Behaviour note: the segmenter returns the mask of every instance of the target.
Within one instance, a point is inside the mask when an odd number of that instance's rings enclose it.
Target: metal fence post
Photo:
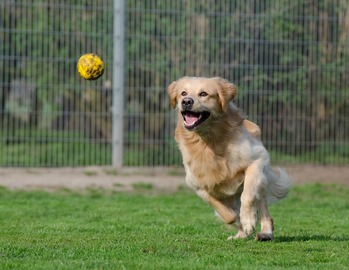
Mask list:
[[[124,81],[124,0],[114,0],[114,14],[113,57],[113,73],[112,86],[113,90],[112,107],[112,125],[113,123],[112,132],[112,166],[120,168],[123,164],[123,125]]]

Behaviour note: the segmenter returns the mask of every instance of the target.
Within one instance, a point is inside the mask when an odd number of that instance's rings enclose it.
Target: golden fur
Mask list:
[[[167,89],[172,107],[178,108],[178,120],[175,135],[176,140],[183,157],[183,162],[186,172],[186,182],[202,199],[210,204],[215,210],[217,215],[227,224],[236,224],[238,232],[234,238],[243,238],[252,234],[256,226],[258,210],[261,221],[261,231],[255,238],[262,241],[273,239],[273,221],[268,210],[268,199],[279,199],[285,197],[290,186],[287,174],[280,170],[279,175],[269,166],[269,156],[260,139],[260,130],[257,125],[245,119],[237,107],[231,102],[237,92],[235,85],[219,77],[212,78],[190,77],[184,77],[171,83]]]

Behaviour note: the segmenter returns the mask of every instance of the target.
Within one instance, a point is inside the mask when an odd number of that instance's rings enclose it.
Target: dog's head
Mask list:
[[[194,77],[184,77],[171,83],[168,87],[167,91],[170,97],[170,101],[173,108],[178,108],[183,118],[185,128],[189,130],[193,130],[206,122],[211,118],[216,117],[222,114],[226,113],[229,103],[235,96],[237,92],[235,85],[224,79],[219,77],[210,78]]]

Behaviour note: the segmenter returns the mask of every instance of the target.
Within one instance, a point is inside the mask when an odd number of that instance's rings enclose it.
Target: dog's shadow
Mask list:
[[[339,241],[337,242],[345,241],[349,241],[349,236],[347,235],[340,236],[320,235],[298,235],[296,236],[284,236],[276,237],[274,238],[274,242],[296,242],[315,241]]]

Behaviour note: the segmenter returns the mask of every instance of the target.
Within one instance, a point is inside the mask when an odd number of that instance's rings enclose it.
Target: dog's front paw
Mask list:
[[[234,236],[230,236],[229,235],[228,240],[237,239],[243,239],[247,237],[247,236],[244,231],[240,230],[239,230],[237,234]]]
[[[244,233],[248,236],[252,234],[253,233],[256,226],[257,219],[255,211],[253,209],[249,210],[241,211],[241,216],[240,214],[242,228]]]
[[[255,226],[253,224],[247,223],[249,224],[243,225],[243,227],[244,233],[249,236],[250,235],[254,232]]]

